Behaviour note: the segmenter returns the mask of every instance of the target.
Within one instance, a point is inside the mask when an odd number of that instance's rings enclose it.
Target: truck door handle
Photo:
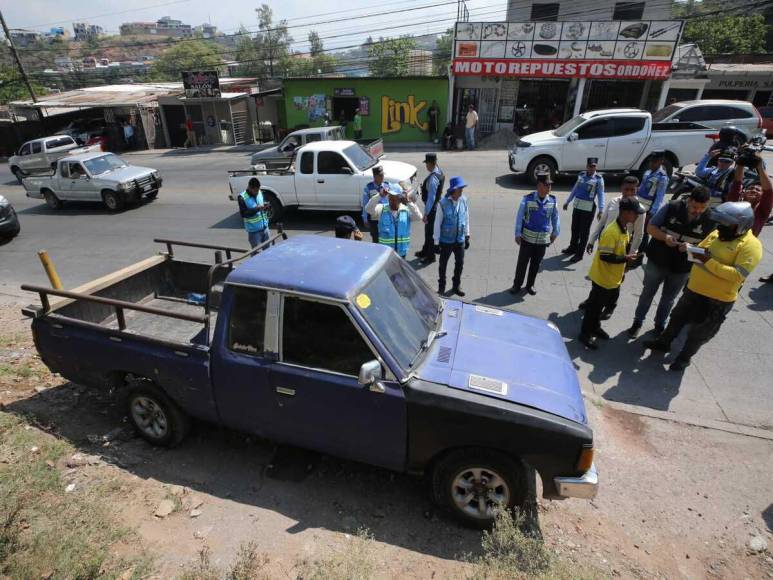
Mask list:
[[[326,182],[325,181],[324,179],[320,180],[317,180],[317,183],[321,184]]]
[[[287,396],[295,396],[295,389],[280,387],[276,387],[276,392],[279,394]]]
[[[597,148],[603,148],[607,146],[604,144],[598,144],[594,146]]]

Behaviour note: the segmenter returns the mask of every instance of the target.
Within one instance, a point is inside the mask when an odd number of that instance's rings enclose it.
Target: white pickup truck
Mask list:
[[[508,159],[510,169],[516,173],[526,173],[531,183],[536,183],[536,174],[548,171],[554,178],[557,173],[574,173],[585,169],[587,157],[598,157],[598,170],[610,173],[622,173],[630,171],[644,171],[647,157],[653,150],[665,150],[666,156],[665,167],[670,175],[674,167],[680,167],[698,162],[707,149],[709,141],[717,131],[694,123],[671,123],[653,124],[651,113],[636,109],[609,109],[586,112],[571,119],[556,129],[524,136],[509,150]]]
[[[361,211],[363,189],[372,179],[372,168],[376,165],[383,167],[386,181],[396,183],[409,180],[416,191],[416,166],[401,162],[377,159],[355,141],[320,141],[307,144],[299,149],[292,162],[283,169],[265,169],[258,165],[246,170],[229,170],[230,199],[235,200],[237,195],[245,190],[250,179],[256,176],[260,181],[264,199],[270,206],[269,217],[272,222],[277,220],[285,209],[290,207],[313,210]]]

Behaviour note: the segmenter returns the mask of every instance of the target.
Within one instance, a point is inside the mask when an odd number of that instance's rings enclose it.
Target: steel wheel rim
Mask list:
[[[109,194],[105,196],[105,203],[109,209],[116,209],[117,205],[117,201],[114,195]]]
[[[535,171],[534,173],[535,177],[541,173],[551,173],[550,169],[551,169],[549,165],[545,163],[541,163],[535,166]]]
[[[45,196],[45,200],[48,206],[55,209],[57,206],[57,201],[54,195],[50,193],[46,193]]]
[[[492,519],[498,511],[509,505],[511,495],[509,487],[505,479],[494,470],[483,467],[471,467],[460,471],[453,480],[451,488],[452,499],[459,510],[471,517],[482,520]]]
[[[148,397],[141,396],[136,398],[132,401],[131,410],[132,417],[135,423],[144,434],[155,439],[160,439],[166,436],[168,429],[168,423],[167,418],[162,408],[152,399]]]

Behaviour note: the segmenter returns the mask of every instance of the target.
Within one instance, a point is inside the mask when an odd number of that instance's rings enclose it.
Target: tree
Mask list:
[[[152,75],[153,80],[179,80],[183,71],[218,69],[222,66],[222,59],[217,47],[208,42],[200,40],[179,42],[163,52],[153,64]]]
[[[259,25],[259,30],[254,39],[258,58],[266,63],[268,75],[259,75],[275,77],[274,65],[287,58],[290,53],[289,47],[293,39],[288,32],[286,20],[280,20],[278,24],[273,24],[273,12],[269,5],[263,4],[256,9]]]
[[[449,28],[437,40],[433,56],[433,67],[435,75],[446,76],[448,73],[448,67],[451,63],[453,46],[453,29]]]
[[[310,31],[308,35],[308,39],[310,46],[310,53],[312,57],[316,57],[321,55],[324,50],[322,41],[316,31]]]
[[[704,0],[697,2],[691,0],[685,4],[674,3],[674,17],[687,19],[682,38],[682,43],[696,43],[703,53],[708,55],[734,53],[766,53],[767,37],[773,38],[770,33],[773,26],[767,25],[763,14],[744,14],[736,11],[735,15],[721,16],[700,16],[707,13],[716,13],[744,5],[730,0]]]
[[[406,37],[381,39],[368,47],[369,68],[371,75],[380,77],[407,76],[409,69],[409,53],[416,47],[416,43],[413,38],[405,36]]]
[[[13,66],[2,64],[0,67],[0,104],[6,104],[12,101],[19,100],[28,100],[31,98],[26,86],[22,79],[20,73],[14,64]],[[47,90],[42,86],[33,81],[31,83],[37,97],[46,94]]]

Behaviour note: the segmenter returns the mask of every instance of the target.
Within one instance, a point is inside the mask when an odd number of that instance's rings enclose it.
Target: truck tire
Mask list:
[[[550,157],[544,156],[536,158],[529,163],[527,170],[528,181],[535,186],[537,182],[537,173],[549,173],[551,180],[555,180],[557,173],[557,167],[555,162]]]
[[[45,201],[49,208],[57,210],[62,208],[63,202],[50,190],[46,189],[42,191]]]
[[[264,201],[271,207],[268,211],[268,219],[270,224],[276,223],[281,218],[284,211],[284,208],[279,200],[273,193],[267,192],[263,193]]]
[[[102,193],[102,199],[104,204],[110,211],[117,212],[125,208],[126,200],[123,194],[110,190],[104,190]]]
[[[19,184],[22,184],[23,182],[24,175],[23,171],[19,168],[14,166],[10,168],[11,172],[17,180]]]
[[[129,419],[138,434],[152,445],[174,448],[182,442],[190,428],[190,420],[185,414],[160,388],[149,381],[140,379],[133,379],[128,382],[129,391],[127,397],[127,411]]]
[[[451,452],[440,459],[435,466],[432,474],[433,490],[436,502],[448,509],[454,517],[468,527],[479,529],[491,528],[498,510],[524,506],[529,496],[529,487],[524,464],[498,451],[482,448],[463,448]]]

